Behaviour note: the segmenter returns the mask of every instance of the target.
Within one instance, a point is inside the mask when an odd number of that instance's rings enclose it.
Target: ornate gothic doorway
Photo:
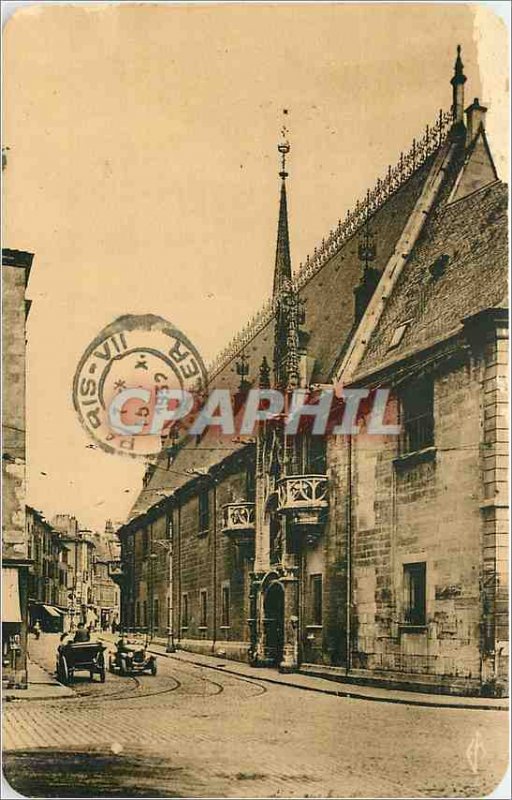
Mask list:
[[[266,656],[275,666],[279,666],[283,656],[284,632],[284,590],[282,584],[275,580],[269,587],[265,595],[264,604],[265,644]]]

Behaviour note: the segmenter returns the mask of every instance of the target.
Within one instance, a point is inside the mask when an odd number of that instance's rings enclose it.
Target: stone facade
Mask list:
[[[27,505],[26,512],[26,520],[29,558],[31,562],[28,579],[28,593],[29,621],[32,626],[38,620],[43,630],[62,630],[67,627],[68,589],[68,549],[62,540],[60,535],[40,512]]]
[[[121,621],[125,627],[151,631],[156,637],[165,638],[172,634],[175,644],[205,652],[222,652],[228,657],[247,659],[249,644],[249,560],[244,549],[234,544],[224,530],[223,506],[246,494],[248,461],[247,466],[242,462],[221,466],[218,472],[207,478],[198,477],[173,505],[162,503],[147,514],[136,518],[120,530],[122,575],[117,578],[121,587]]]
[[[3,369],[3,404],[2,429],[3,447],[2,470],[3,501],[2,516],[2,641],[3,680],[12,686],[27,687],[27,609],[28,551],[25,521],[25,444],[26,440],[25,421],[26,316],[29,308],[25,294],[33,258],[32,254],[20,251],[4,249],[2,253],[2,305],[3,327],[2,357]]]
[[[97,615],[98,623],[101,629],[109,629],[114,625],[118,624],[120,616],[119,589],[115,582],[112,579],[110,573],[110,561],[99,558],[95,556],[93,560],[93,574],[92,578],[93,584],[93,600]]]
[[[391,682],[463,692],[491,691],[497,683],[504,690],[508,654],[503,625],[507,611],[503,599],[507,591],[505,526],[499,522],[506,517],[503,498],[486,480],[505,480],[505,460],[499,461],[501,473],[496,473],[496,453],[493,442],[487,446],[488,418],[502,425],[496,404],[503,402],[504,381],[499,394],[486,391],[485,379],[496,359],[497,331],[491,327],[488,335],[493,344],[473,350],[462,350],[443,359],[426,373],[433,386],[433,444],[413,452],[401,452],[400,437],[354,436],[350,447],[340,436],[330,441],[329,463],[332,471],[331,516],[320,556],[310,556],[325,564],[327,591],[325,599],[326,618],[321,646],[304,651],[307,662],[330,665],[345,664],[354,678],[379,677]],[[425,614],[417,625],[407,619],[406,572],[409,565],[425,565]],[[339,610],[345,608],[351,612],[340,619]],[[487,402],[492,402],[493,416],[486,409]],[[418,378],[411,376],[409,386]]]

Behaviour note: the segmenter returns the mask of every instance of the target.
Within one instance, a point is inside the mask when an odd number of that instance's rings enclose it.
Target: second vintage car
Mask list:
[[[117,643],[115,651],[110,653],[109,658],[109,671],[123,675],[148,672],[153,675],[156,675],[157,669],[157,663],[155,655],[148,653],[146,643],[138,639],[122,636]]]

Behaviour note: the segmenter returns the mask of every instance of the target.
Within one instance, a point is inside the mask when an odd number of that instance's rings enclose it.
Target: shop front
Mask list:
[[[13,562],[5,559],[2,566],[2,682],[6,687],[27,688],[27,596],[28,562],[17,561]]]

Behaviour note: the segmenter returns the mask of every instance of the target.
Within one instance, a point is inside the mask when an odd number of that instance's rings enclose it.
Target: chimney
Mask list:
[[[470,145],[478,134],[480,127],[485,128],[485,116],[487,108],[479,104],[479,99],[475,97],[473,103],[466,109],[467,123],[466,146]]]

